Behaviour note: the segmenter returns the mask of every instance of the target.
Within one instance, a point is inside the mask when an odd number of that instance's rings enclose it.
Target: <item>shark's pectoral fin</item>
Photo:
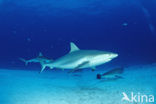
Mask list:
[[[69,73],[73,72],[86,65],[87,64],[89,64],[89,61],[86,61],[80,64],[76,67],[70,71],[69,72]]]
[[[76,70],[77,70],[82,67],[86,65],[87,64],[89,64],[89,61],[86,61],[80,64],[75,68],[73,69]]]

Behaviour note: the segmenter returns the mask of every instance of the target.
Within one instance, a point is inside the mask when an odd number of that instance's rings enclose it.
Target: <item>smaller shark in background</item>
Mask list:
[[[43,56],[41,52],[40,52],[38,57],[28,60],[22,59],[24,58],[18,58],[22,61],[25,62],[25,65],[28,65],[28,63],[40,63],[43,68],[44,63],[45,64],[52,63],[54,61],[51,59],[47,58]]]

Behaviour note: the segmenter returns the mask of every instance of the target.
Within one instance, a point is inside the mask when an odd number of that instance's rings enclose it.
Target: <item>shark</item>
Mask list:
[[[118,55],[117,53],[103,51],[97,50],[82,50],[78,48],[75,44],[76,43],[70,42],[70,52],[67,54],[57,59],[52,62],[48,63],[43,63],[42,66],[41,72],[43,72],[43,70],[47,67],[49,67],[51,69],[56,68],[64,70],[65,69],[70,69],[70,72],[73,72],[79,69],[87,68],[91,68],[93,71],[97,68],[95,67],[111,61],[113,59],[119,56]]]
[[[29,63],[40,63],[43,68],[42,64],[43,66],[44,64],[53,62],[53,60],[43,56],[44,55],[40,52],[38,56],[35,58],[27,60],[23,58],[18,58],[22,61],[25,62],[26,67],[28,64]]]

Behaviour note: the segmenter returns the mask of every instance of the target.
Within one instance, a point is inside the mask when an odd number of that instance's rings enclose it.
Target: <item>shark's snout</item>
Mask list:
[[[113,53],[112,55],[111,53],[111,57],[112,59],[118,57],[118,54],[117,53]]]
[[[114,57],[118,57],[118,56],[117,52],[115,55],[114,53]]]

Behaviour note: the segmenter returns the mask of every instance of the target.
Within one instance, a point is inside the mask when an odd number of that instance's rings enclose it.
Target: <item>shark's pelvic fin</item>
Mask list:
[[[80,50],[72,41],[70,44],[70,49],[71,47],[70,53],[76,51]]]
[[[96,70],[96,67],[93,67],[91,68],[93,72],[94,71]]]
[[[49,66],[50,69],[53,69],[55,67]]]

